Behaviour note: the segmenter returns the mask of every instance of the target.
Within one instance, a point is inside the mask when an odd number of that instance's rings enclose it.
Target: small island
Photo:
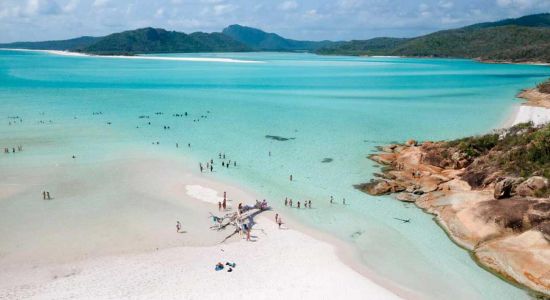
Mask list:
[[[394,194],[397,200],[414,203],[423,210],[434,215],[436,221],[458,245],[472,252],[474,258],[482,266],[506,279],[532,289],[535,293],[550,294],[550,274],[547,268],[550,263],[550,144],[550,124],[535,125],[531,122],[519,124],[481,136],[468,137],[457,140],[419,143],[411,139],[404,144],[394,144],[381,147],[379,153],[369,155],[370,159],[384,166],[383,172],[370,182],[356,185],[358,189],[372,195]],[[522,92],[520,96],[529,99],[525,106],[546,107],[550,104],[550,80],[533,89]]]

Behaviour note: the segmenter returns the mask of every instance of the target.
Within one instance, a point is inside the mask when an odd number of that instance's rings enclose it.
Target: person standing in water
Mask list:
[[[308,203],[309,208],[311,209],[311,200],[309,200]]]
[[[330,196],[330,204],[333,204],[333,196]]]
[[[346,201],[344,197],[343,200],[343,205],[346,205]]]
[[[285,203],[284,201],[285,206],[288,206],[288,200],[285,196]]]
[[[278,228],[281,229],[282,222],[282,218],[279,218],[277,224],[278,222]]]
[[[276,213],[275,218],[276,223],[278,220],[278,213]]]
[[[293,181],[293,176],[291,174],[289,178],[290,178],[290,181]]]
[[[180,221],[177,221],[176,225],[177,233],[179,233],[181,229],[181,225]]]
[[[46,200],[46,191],[43,191],[42,193],[43,197],[43,200]]]
[[[298,201],[297,203],[297,207],[299,210],[300,206],[300,201]]]
[[[51,200],[51,197],[49,192],[46,192],[47,199],[50,200]]]

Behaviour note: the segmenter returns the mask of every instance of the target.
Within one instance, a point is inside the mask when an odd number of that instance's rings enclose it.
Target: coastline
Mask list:
[[[217,243],[232,230],[218,232],[208,229],[208,212],[217,212],[217,205],[212,197],[220,197],[227,190],[230,201],[229,207],[236,206],[231,199],[245,199],[244,203],[252,204],[258,197],[249,191],[208,177],[184,167],[186,158],[171,157],[160,160],[143,153],[136,153],[125,159],[118,158],[107,164],[100,163],[92,167],[86,166],[76,173],[103,173],[109,170],[125,170],[120,175],[127,179],[123,194],[128,194],[128,199],[120,199],[120,203],[129,202],[124,209],[129,216],[137,215],[130,209],[137,204],[131,195],[139,195],[144,199],[169,201],[167,208],[185,216],[182,221],[185,234],[178,234],[171,230],[176,218],[171,218],[149,226],[169,226],[154,243],[149,243],[135,233],[125,239],[126,231],[117,222],[120,217],[109,217],[110,231],[94,235],[95,226],[88,228],[87,221],[75,224],[79,232],[67,231],[66,236],[41,242],[19,240],[19,244],[29,243],[39,248],[28,253],[11,252],[19,248],[4,248],[0,261],[3,271],[0,275],[0,298],[14,299],[39,297],[43,299],[90,298],[105,298],[111,296],[137,298],[160,297],[178,298],[178,295],[186,295],[190,298],[217,298],[221,293],[232,299],[247,297],[270,298],[275,295],[297,300],[305,295],[340,297],[343,293],[350,299],[362,299],[365,294],[377,299],[398,299],[397,294],[405,294],[389,283],[385,286],[349,265],[350,261],[344,259],[348,254],[344,245],[323,239],[323,234],[315,234],[313,228],[305,228],[283,215],[286,230],[279,230],[273,220],[276,211],[267,211],[256,217],[251,242],[242,241],[238,235],[221,244]],[[57,181],[45,177],[59,177],[46,172],[33,175],[33,180],[27,185],[17,187],[0,196],[0,203],[20,202],[36,189],[35,183],[45,181],[50,185]],[[104,234],[111,236],[106,240],[121,239],[125,244],[137,239],[130,247],[109,245],[109,251],[92,246],[93,242],[106,245],[100,236]],[[18,178],[28,177],[35,167],[21,170],[8,170],[11,179],[0,185],[5,187]],[[237,266],[232,273],[214,271],[214,265],[219,261],[235,262]],[[54,191],[60,197],[51,203],[31,201],[38,205],[67,205],[63,195]],[[63,246],[79,237],[84,235],[88,241],[69,249]],[[54,173],[76,172],[72,166],[60,166]],[[70,180],[76,191],[84,177],[76,176]],[[339,274],[339,284],[334,284],[330,279],[332,274]],[[132,232],[146,229],[131,223]],[[29,214],[36,209],[45,209],[26,205],[26,209]],[[32,226],[26,230],[40,235]],[[140,219],[140,223],[149,223],[149,219]],[[107,182],[99,181],[93,185],[103,185]],[[89,211],[91,207],[84,207],[81,212]],[[156,211],[142,213],[158,215]],[[87,217],[95,219],[93,211]],[[201,222],[194,222],[193,215]],[[43,253],[37,258],[36,253]]]
[[[510,118],[505,121],[503,127],[509,127],[520,123],[533,122],[534,125],[539,125],[550,122],[550,95],[538,92],[537,88],[532,88],[528,89],[524,89],[515,97],[526,100],[515,108]]]
[[[12,51],[35,52],[48,53],[48,54],[64,56],[81,57],[90,57],[111,58],[126,59],[149,60],[176,61],[195,62],[211,62],[234,63],[245,63],[249,64],[262,63],[261,61],[243,60],[227,58],[218,58],[196,57],[174,57],[152,56],[144,56],[138,55],[134,56],[112,55],[96,55],[90,54],[56,50],[37,50],[31,49],[9,48],[0,48],[0,50]]]
[[[507,177],[502,181],[493,177],[494,182],[485,183],[492,175],[485,179],[482,188],[471,187],[465,176],[479,176],[472,170],[466,175],[466,169],[472,166],[483,165],[483,160],[476,165],[476,160],[469,162],[457,152],[452,154],[453,167],[438,166],[438,161],[442,158],[449,159],[450,154],[437,142],[426,142],[419,144],[411,139],[405,144],[384,146],[378,154],[373,154],[369,158],[379,164],[387,166],[378,179],[355,187],[370,195],[395,194],[396,200],[413,203],[425,212],[434,216],[434,220],[455,244],[471,253],[472,259],[482,268],[511,283],[527,289],[533,296],[547,298],[550,294],[550,279],[546,271],[550,263],[549,237],[544,219],[546,213],[543,208],[550,203],[547,198],[536,198],[536,194],[526,193],[527,181],[518,184],[518,190],[525,190],[511,195],[508,204],[497,198]],[[503,126],[508,127],[521,123],[532,122],[535,127],[550,122],[550,95],[540,93],[537,88],[523,90],[517,97],[527,100],[515,109]],[[537,214],[542,220],[520,219],[520,232],[515,225],[508,227],[501,223],[512,222],[515,213],[525,217],[528,212]],[[539,211],[534,207],[541,207]]]
[[[333,245],[339,245],[338,246],[334,249],[340,257],[340,259],[344,262],[349,261],[348,265],[354,269],[361,269],[361,266],[358,266],[358,265],[351,255],[348,255],[352,253],[351,252],[347,253],[347,252],[341,249],[341,247],[346,248],[346,245],[340,245],[337,244],[342,241],[338,241],[333,237],[327,236],[319,239],[321,240],[325,240],[330,241],[329,243]],[[314,237],[318,236],[315,234],[318,234],[319,236],[323,236],[323,233],[313,233],[309,231],[314,231],[314,227],[309,230],[310,229],[306,228],[304,230],[309,233],[307,234]],[[301,224],[295,223],[297,224],[290,223],[291,221],[287,217],[283,216],[284,219],[285,217],[285,222],[291,225],[292,228],[295,229]],[[167,225],[167,227],[172,228],[173,226],[172,217],[170,220],[170,224]],[[410,293],[414,295],[409,297],[411,298],[423,298],[412,293]],[[201,245],[195,247],[199,247],[207,249],[212,246],[199,246]],[[188,164],[186,165],[188,166],[193,166],[197,163],[193,161],[192,163]],[[206,205],[206,202],[204,203],[201,202],[199,206]],[[294,283],[292,282],[288,282],[288,285],[294,285]],[[284,242],[290,244],[293,242],[291,241],[286,241]],[[139,253],[128,253],[128,255],[133,255]],[[263,229],[264,225],[264,222],[260,222]],[[273,219],[273,214],[271,214],[270,219]],[[219,193],[217,193],[217,196],[219,200]],[[399,292],[395,292],[401,295],[401,291]],[[230,185],[233,186],[239,186],[239,184],[235,185]],[[181,191],[186,191],[187,189],[186,188]],[[113,256],[118,258],[116,259],[119,259],[117,255]],[[194,172],[195,176],[198,172]],[[191,183],[189,184],[195,185],[195,183]],[[297,231],[302,231],[301,228]],[[367,275],[368,274],[368,270],[366,270]],[[193,167],[192,170],[196,170]],[[202,187],[205,187],[209,185],[206,185]],[[63,275],[63,272],[59,273]],[[376,282],[378,281],[376,280],[372,280]],[[387,286],[391,286],[391,283]],[[198,196],[199,198],[203,196]],[[183,166],[186,166],[184,163]],[[187,190],[187,194],[189,194],[188,192]],[[383,279],[382,277],[382,281],[384,281]],[[196,193],[195,196],[197,196]],[[252,197],[249,198],[252,199]],[[207,266],[210,267],[210,265]],[[56,276],[58,276],[57,273]],[[202,193],[197,193],[200,194]],[[193,202],[194,203],[197,201]]]

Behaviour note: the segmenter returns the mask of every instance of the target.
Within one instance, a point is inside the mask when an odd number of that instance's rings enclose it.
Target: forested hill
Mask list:
[[[45,50],[68,50],[79,49],[87,47],[100,40],[102,38],[98,37],[83,36],[83,37],[65,40],[46,41],[38,42],[18,42],[6,44],[0,44],[0,48],[10,48],[14,49],[18,48],[22,49]]]
[[[316,53],[323,54],[364,55],[388,55],[418,57],[442,57],[475,58],[487,60],[521,62],[526,61],[533,61],[550,62],[550,14],[537,14],[514,19],[509,19],[497,22],[476,24],[458,29],[441,31],[418,37],[407,39],[398,39],[392,38],[351,41],[330,47],[319,49]]]
[[[153,28],[143,28],[109,35],[101,39],[92,45],[76,50],[88,53],[105,55],[108,54],[125,54],[154,53],[173,53],[204,52],[238,52],[251,50],[249,47],[221,33],[207,33],[197,32],[190,34]]]
[[[258,51],[312,51],[324,47],[335,45],[336,43],[329,41],[303,41],[288,39],[274,33],[269,33],[255,28],[238,25],[232,25],[225,28],[222,33],[236,40],[245,44],[251,48]]]

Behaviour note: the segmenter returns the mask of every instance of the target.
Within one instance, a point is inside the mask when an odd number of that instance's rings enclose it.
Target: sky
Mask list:
[[[151,26],[185,32],[203,31],[207,32],[220,31],[225,27],[232,24],[246,25],[277,33],[288,38],[315,40],[338,40],[363,39],[380,36],[409,37],[428,33],[442,29],[454,28],[479,22],[492,21],[535,13],[550,12],[550,0],[374,0],[176,0],[0,0],[0,42],[31,41],[72,38],[84,35],[99,36],[121,31]]]

